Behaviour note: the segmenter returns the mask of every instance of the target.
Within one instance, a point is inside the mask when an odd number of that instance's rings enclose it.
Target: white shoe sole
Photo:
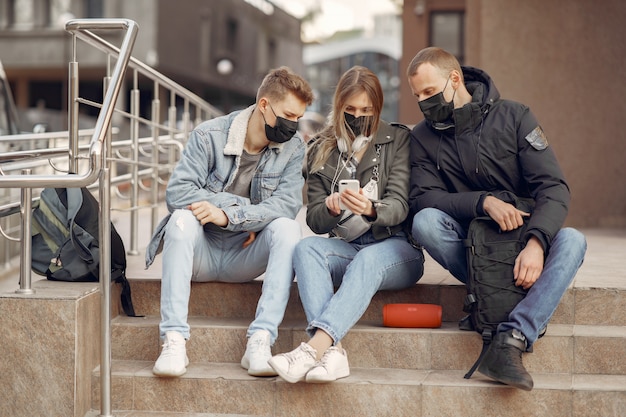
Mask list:
[[[161,377],[179,377],[185,374],[187,370],[187,366],[189,365],[189,361],[187,357],[185,359],[185,366],[182,370],[176,371],[169,370],[167,371],[163,370],[159,370],[156,366],[154,366],[152,371],[154,375]]]
[[[187,370],[186,368],[185,368],[180,371],[165,371],[159,370],[155,367],[152,371],[154,375],[161,377],[179,377],[185,374]]]
[[[344,378],[349,376],[350,372],[349,368],[339,369],[336,373],[332,374],[319,374],[321,375],[315,374],[307,373],[305,380],[308,383],[327,383],[336,381],[338,379]]]
[[[250,368],[250,364],[248,359],[244,356],[239,364],[248,371],[248,374],[252,376],[267,377],[277,376],[278,374],[269,364],[263,368]]]
[[[249,368],[248,370],[248,374],[252,376],[263,377],[273,377],[278,376],[278,373],[272,368],[268,366],[269,367],[259,369],[255,369]]]

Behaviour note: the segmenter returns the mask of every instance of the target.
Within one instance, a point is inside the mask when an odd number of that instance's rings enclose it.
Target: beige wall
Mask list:
[[[555,151],[572,191],[572,203],[566,224],[578,227],[626,227],[626,134],[620,119],[626,116],[626,3],[621,0],[605,0],[598,2],[575,0],[564,2],[537,0],[466,0],[466,64],[482,68],[490,74],[503,97],[526,103],[537,117]],[[405,36],[403,61],[408,62],[419,48],[410,46]],[[413,100],[407,104],[412,112],[417,112],[417,104]],[[415,0],[405,0],[405,15],[411,3],[415,4]],[[417,121],[414,117],[403,121],[408,124]],[[403,91],[403,99],[411,93]]]

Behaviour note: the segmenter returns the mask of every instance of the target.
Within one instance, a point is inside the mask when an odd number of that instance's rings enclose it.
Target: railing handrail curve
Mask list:
[[[203,99],[191,91],[165,76],[139,60],[131,56],[129,60],[128,67],[138,71],[140,73],[156,81],[163,86],[180,92],[193,101],[203,109],[207,114],[215,116],[222,114],[220,110],[209,104]],[[103,52],[116,56],[121,52],[119,48],[88,30],[81,32],[75,32],[76,36],[87,43]],[[71,26],[67,31],[73,31],[78,30],[82,25],[80,20],[68,21],[66,27]],[[89,29],[102,29],[98,27]],[[90,21],[98,19],[86,19]]]
[[[122,42],[122,47],[118,49],[118,58],[111,76],[111,81],[104,96],[102,109],[99,114],[90,144],[89,159],[89,168],[86,173],[66,176],[52,175],[31,175],[15,174],[0,176],[0,188],[27,188],[61,186],[70,187],[82,187],[92,184],[99,178],[103,165],[102,157],[104,144],[118,97],[123,83],[126,69],[131,56],[138,29],[136,22],[128,19],[75,19],[66,22],[66,29],[71,32],[78,33],[82,30],[97,29],[124,29],[126,33]]]

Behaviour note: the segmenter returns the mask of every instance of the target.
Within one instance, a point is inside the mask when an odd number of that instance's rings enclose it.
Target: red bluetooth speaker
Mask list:
[[[416,328],[437,328],[441,326],[442,320],[442,306],[434,304],[386,304],[383,308],[383,325],[387,327]]]

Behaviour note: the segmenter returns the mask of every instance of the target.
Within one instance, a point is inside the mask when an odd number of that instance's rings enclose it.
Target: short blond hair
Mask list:
[[[285,98],[288,93],[292,93],[303,102],[309,105],[313,102],[314,95],[309,83],[300,76],[292,71],[289,67],[282,66],[278,68],[273,69],[265,76],[257,92],[256,100],[258,101],[261,97],[267,97],[273,100],[279,101]]]

